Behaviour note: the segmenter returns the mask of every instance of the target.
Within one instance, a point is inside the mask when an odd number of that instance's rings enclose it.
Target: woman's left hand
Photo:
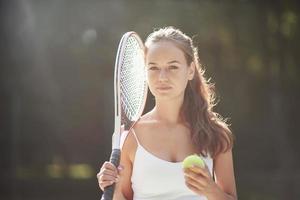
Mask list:
[[[184,173],[185,183],[189,189],[190,189],[196,193],[196,194],[208,196],[208,195],[213,193],[217,191],[218,190],[218,186],[217,185],[214,181],[209,171],[207,166],[205,165],[204,169],[198,166],[193,166],[189,168],[184,169]]]

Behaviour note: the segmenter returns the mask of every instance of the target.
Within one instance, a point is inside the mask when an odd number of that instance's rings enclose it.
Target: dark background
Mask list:
[[[300,197],[299,115],[300,87],[300,25],[300,8],[297,0],[252,1],[248,0],[126,0],[84,0],[10,0],[0,2],[1,24],[0,39],[1,67],[0,84],[0,199],[6,200],[99,199],[101,194],[97,184],[96,174],[103,161],[109,158],[113,123],[113,73],[114,61],[118,43],[123,33],[130,30],[138,32],[143,39],[155,28],[171,25],[175,26],[192,36],[199,48],[200,59],[205,67],[207,77],[211,77],[216,84],[219,102],[215,110],[228,119],[235,137],[234,160],[238,194],[240,200],[295,200]],[[150,101],[147,108],[151,107]]]

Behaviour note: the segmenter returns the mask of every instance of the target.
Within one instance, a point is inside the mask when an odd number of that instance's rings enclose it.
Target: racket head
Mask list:
[[[115,87],[115,129],[114,134],[117,134],[113,138],[113,148],[118,148],[120,145],[120,139],[121,131],[128,130],[135,124],[142,114],[145,106],[148,91],[147,78],[145,64],[144,45],[142,41],[136,32],[131,31],[126,33],[123,35],[119,44],[116,60],[115,67],[114,85]]]

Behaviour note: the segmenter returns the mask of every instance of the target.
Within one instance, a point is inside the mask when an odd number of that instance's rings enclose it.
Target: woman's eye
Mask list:
[[[158,67],[154,66],[152,66],[147,69],[149,70],[158,70]]]
[[[179,67],[174,65],[172,65],[168,67],[170,68],[168,69],[178,69]]]

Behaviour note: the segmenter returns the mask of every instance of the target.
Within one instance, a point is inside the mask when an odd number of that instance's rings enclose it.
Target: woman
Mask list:
[[[106,162],[102,165],[100,172],[97,174],[99,185],[102,190],[107,186],[117,182],[114,199],[157,200],[230,200],[237,199],[232,157],[233,137],[231,132],[226,124],[217,113],[213,112],[214,102],[214,94],[212,87],[204,77],[204,72],[199,62],[197,50],[193,45],[191,38],[186,35],[179,30],[172,27],[167,27],[155,31],[149,35],[145,43],[145,58],[149,88],[155,99],[155,106],[151,111],[141,117],[128,134],[122,148],[121,164],[117,169],[112,163]],[[195,166],[188,169],[182,169],[182,160],[187,156],[195,153],[202,156],[206,164],[205,168]]]

